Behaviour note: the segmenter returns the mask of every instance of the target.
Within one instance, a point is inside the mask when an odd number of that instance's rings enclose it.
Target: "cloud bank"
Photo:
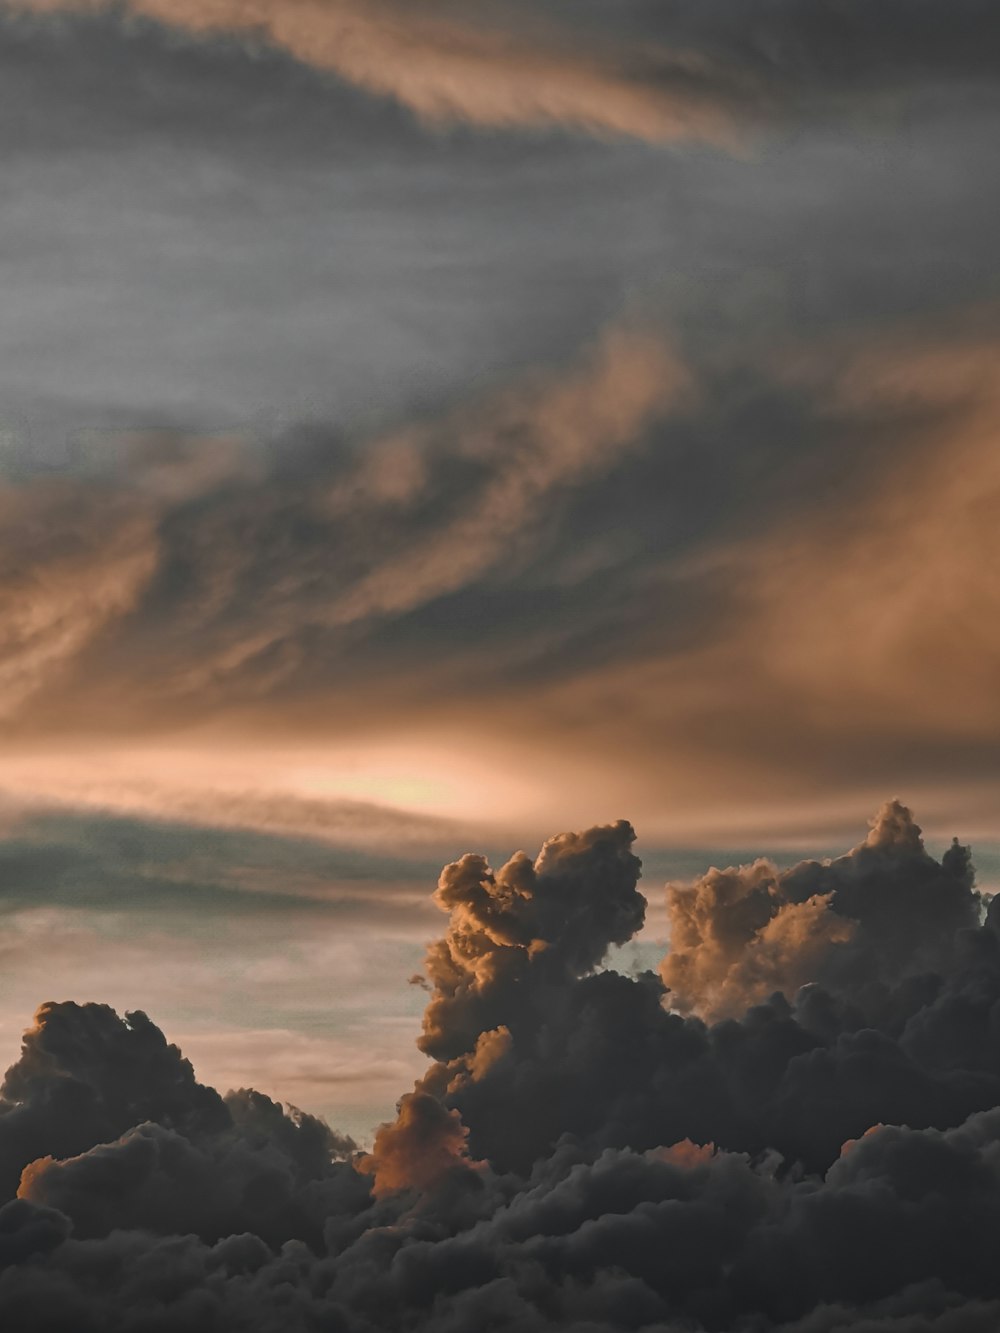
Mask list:
[[[600,967],[608,947],[638,930],[645,910],[631,828],[625,821],[551,839],[533,862],[521,852],[497,872],[472,853],[444,870],[435,899],[450,925],[428,954],[429,1001],[420,1045],[435,1059],[367,1154],[317,1120],[253,1092],[214,1093],[145,1015],[72,1002],[44,1004],[1,1088],[0,1132],[0,1314],[22,1330],[416,1330],[493,1329],[745,1333],[988,1333],[1000,1314],[992,1238],[1000,1216],[1000,1072],[993,1026],[1000,999],[1000,938],[993,908],[975,890],[969,852],[956,843],[939,861],[930,855],[907,807],[888,802],[863,842],[843,857],[778,871],[764,863],[718,871],[669,890],[675,945],[658,974],[623,975]]]

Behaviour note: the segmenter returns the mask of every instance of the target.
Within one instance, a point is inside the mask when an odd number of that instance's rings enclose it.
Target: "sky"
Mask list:
[[[984,0],[0,0],[0,1070],[0,1323],[39,1333],[996,1333],[1000,1296],[992,1241],[1000,1221],[1000,618],[999,7]]]
[[[219,1089],[249,1086],[318,1115],[366,1146],[433,1054],[413,1044],[428,997],[424,952],[446,923],[432,897],[442,866],[474,851],[498,866],[560,832],[631,820],[644,868],[645,926],[603,943],[623,975],[657,966],[679,921],[663,887],[766,855],[782,868],[856,844],[886,799],[912,808],[936,857],[957,837],[973,845],[981,890],[1000,886],[1000,524],[1000,281],[997,266],[1000,11],[985,0],[575,0],[123,0],[0,0],[0,729],[0,1045],[10,1062],[39,1004],[72,1000],[147,1011]]]

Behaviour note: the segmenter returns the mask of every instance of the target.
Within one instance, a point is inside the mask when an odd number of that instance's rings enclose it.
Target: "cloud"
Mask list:
[[[45,753],[12,755],[3,772],[5,805],[12,810],[43,818],[129,818],[189,829],[244,830],[249,834],[311,838],[346,847],[369,848],[390,836],[394,847],[417,855],[421,848],[460,840],[465,833],[464,821],[368,800],[310,795],[293,785],[296,767],[319,766],[315,755],[266,752],[212,764],[194,747],[189,750],[126,749],[105,752],[99,762],[82,759],[71,751],[55,760]],[[338,757],[328,752],[323,758],[335,783],[342,770]],[[258,767],[270,770],[270,787],[253,772]],[[258,787],[245,785],[250,774],[260,782]],[[349,768],[344,783],[351,784]]]
[[[425,5],[419,10],[397,3],[358,4],[352,0],[257,0],[253,5],[226,0],[197,5],[183,0],[131,0],[123,14],[144,17],[203,36],[238,34],[251,41],[265,41],[376,96],[393,98],[429,122],[461,122],[484,128],[523,129],[556,126],[607,137],[628,137],[657,143],[690,140],[732,144],[738,135],[734,106],[749,103],[748,77],[696,52],[629,42],[569,39],[562,25],[542,23],[536,15],[528,24],[491,23],[488,10],[474,16],[456,6]],[[9,7],[43,14],[108,12],[104,0],[30,0]]]
[[[571,367],[480,394],[470,405],[374,439],[363,449],[332,448],[303,464],[234,462],[231,443],[197,469],[182,441],[154,440],[99,476],[49,482],[33,479],[11,489],[11,504],[49,515],[44,542],[12,543],[6,559],[23,570],[11,585],[45,621],[35,636],[16,632],[7,660],[13,745],[4,768],[40,798],[106,802],[164,817],[355,837],[411,816],[369,807],[413,806],[415,785],[441,784],[438,815],[482,781],[500,817],[523,816],[540,800],[562,818],[578,806],[598,816],[607,786],[673,840],[701,820],[700,837],[733,833],[737,819],[704,799],[716,790],[742,809],[748,830],[780,814],[792,830],[819,819],[840,829],[870,793],[908,779],[940,828],[942,755],[984,805],[996,786],[991,589],[996,400],[988,372],[996,349],[991,307],[930,335],[919,329],[766,348],[728,371],[682,362],[667,340],[624,323]],[[329,769],[397,737],[393,765],[414,780],[370,803],[286,787],[295,766],[276,756],[289,735],[331,745]],[[748,500],[736,469],[712,531],[691,528],[706,478],[732,471],[740,430],[764,431],[731,376],[751,375],[776,428],[793,411],[773,496]],[[24,757],[43,737],[99,730],[132,736],[131,773],[101,778],[94,766]],[[193,727],[211,716],[215,732],[176,744],[176,762],[134,739]],[[867,464],[833,484],[841,448]],[[178,768],[192,758],[215,791],[194,788]],[[468,737],[497,760],[474,767]],[[75,558],[50,566],[63,539]],[[692,510],[675,536],[666,519]],[[67,598],[46,610],[65,578]]]
[[[989,613],[997,540],[989,515],[1000,489],[1000,472],[992,445],[1000,408],[991,372],[998,351],[994,333],[959,327],[950,333],[887,340],[848,358],[833,375],[823,369],[828,412],[880,419],[910,437],[905,469],[898,456],[889,459],[884,473],[873,475],[847,508],[813,518],[808,534],[796,523],[760,546],[752,596],[764,619],[763,637],[781,636],[784,646],[772,663],[776,686],[801,692],[805,709],[827,719],[849,695],[853,714],[866,724],[891,708],[885,730],[898,732],[892,717],[918,716],[929,734],[991,735],[999,721],[987,686],[988,662],[997,647]],[[835,669],[830,656],[834,637],[841,647]]]
[[[945,26],[916,6],[715,7],[711,19],[692,7],[588,4],[572,40],[547,10],[560,50],[589,49],[614,21],[620,42],[705,48],[820,98],[839,87],[852,120],[785,128],[752,162],[547,139],[425,134],[404,118],[270,51],[112,18],[9,23],[11,96],[25,107],[11,201],[19,240],[4,401],[41,414],[57,384],[67,414],[191,419],[191,437],[153,432],[145,460],[120,450],[116,463],[69,480],[63,506],[40,499],[36,481],[12,488],[11,505],[48,513],[39,532],[81,526],[79,578],[25,541],[40,628],[3,644],[13,745],[92,740],[72,784],[98,797],[95,747],[217,722],[189,748],[199,771],[246,763],[244,790],[147,792],[148,808],[176,801],[176,817],[338,828],[366,812],[266,790],[272,739],[365,745],[412,727],[414,767],[447,770],[473,751],[490,773],[483,802],[544,829],[623,808],[671,840],[753,831],[845,830],[886,791],[909,785],[933,836],[947,823],[953,783],[978,790],[983,834],[996,791],[988,506],[975,493],[994,489],[987,381],[996,317],[983,318],[978,347],[947,308],[984,290],[994,176],[980,166],[997,107],[988,92],[947,82],[989,62],[973,7]],[[201,415],[246,410],[256,394],[281,406],[313,398],[315,417],[241,451],[225,432],[214,449]],[[908,72],[924,71],[916,104],[877,123],[855,118],[854,92]],[[524,6],[455,20],[529,33]],[[593,342],[593,325],[625,300],[646,312]],[[137,802],[135,774],[103,797]],[[358,422],[354,387],[363,399],[376,424]]]
[[[958,933],[978,925],[978,905],[966,852],[956,844],[939,864],[928,854],[909,810],[894,800],[881,808],[865,841],[846,856],[825,864],[803,863],[783,872],[764,859],[735,871],[711,870],[689,886],[673,885],[667,890],[671,948],[660,969],[674,1008],[711,1018],[734,1017],[778,991],[794,996],[808,982],[820,982],[839,991],[855,982],[862,972],[892,981],[901,965],[909,970],[941,968]]]
[[[688,399],[693,387],[690,375],[657,334],[620,327],[609,330],[584,367],[560,380],[503,393],[468,412],[459,412],[435,428],[377,446],[358,477],[334,489],[328,501],[336,513],[363,496],[387,517],[410,505],[428,485],[427,461],[444,446],[461,460],[484,470],[484,479],[443,527],[363,577],[332,609],[335,622],[406,610],[464,586],[503,559],[518,558],[519,548],[558,493],[613,471],[630,448],[636,448],[649,424]]]
[[[5,1190],[11,1194],[14,1177],[42,1154],[66,1158],[149,1120],[164,1121],[195,1133],[224,1124],[226,1117],[219,1094],[197,1083],[191,1067],[141,1011],[122,1020],[106,1006],[68,1003],[43,1005],[24,1038],[20,1060],[9,1069],[0,1090],[4,1109],[0,1153]]]
[[[362,452],[334,451],[325,467],[305,477],[273,461],[268,477],[226,440],[208,454],[177,436],[128,437],[118,449],[99,451],[96,476],[63,479],[56,492],[61,510],[48,514],[47,543],[72,545],[65,600],[45,611],[54,594],[31,600],[32,623],[11,642],[6,671],[20,730],[71,728],[85,696],[90,716],[120,729],[131,711],[141,712],[143,730],[155,730],[157,717],[173,726],[279,694],[296,677],[302,699],[327,656],[321,646],[349,635],[355,623],[414,610],[481,579],[501,565],[530,558],[549,509],[574,490],[615,470],[641,443],[652,422],[690,399],[691,379],[661,336],[625,326],[612,328],[578,366],[480,395],[478,402],[427,426],[375,440]],[[47,551],[17,542],[6,554],[24,570],[12,588],[60,587]],[[25,514],[54,508],[51,482],[31,477],[10,492]],[[49,676],[34,667],[43,651],[48,674],[75,678],[75,689],[48,690]],[[75,596],[77,578],[87,579],[84,595]],[[342,718],[359,715],[354,698]]]
[[[466,1148],[467,1131],[456,1111],[445,1109],[439,1100],[426,1093],[414,1092],[401,1097],[396,1121],[379,1127],[372,1152],[358,1159],[358,1169],[373,1176],[373,1192],[376,1198],[412,1190],[419,1192],[436,1187],[450,1173],[471,1169]]]
[[[422,1048],[437,1057],[460,1054],[475,1045],[476,1072],[483,1068],[483,1052],[476,1040],[494,1027],[493,1016],[502,1015],[536,984],[551,985],[596,967],[612,944],[625,944],[642,925],[646,900],[636,890],[640,863],[630,850],[636,834],[626,821],[548,840],[535,862],[520,852],[495,874],[482,857],[469,854],[444,870],[434,899],[450,916],[450,931],[428,954],[425,970],[435,989],[425,1014]]]
[[[651,1148],[685,1139],[753,1153],[769,1148],[823,1170],[845,1141],[874,1123],[879,1100],[894,1107],[891,1119],[914,1125],[956,1121],[991,1104],[999,1072],[974,1060],[960,1075],[946,1058],[944,1031],[957,1013],[955,997],[979,971],[969,952],[993,957],[991,926],[982,926],[967,853],[956,844],[939,862],[926,851],[908,809],[891,802],[880,812],[866,841],[842,858],[779,870],[763,861],[742,870],[711,871],[690,888],[672,887],[668,896],[674,939],[661,971],[628,978],[597,968],[609,946],[627,940],[641,923],[641,910],[628,911],[599,929],[596,913],[588,950],[572,951],[574,905],[587,902],[585,884],[621,885],[606,907],[634,892],[635,867],[607,857],[613,829],[592,830],[580,843],[575,875],[552,901],[554,947],[538,949],[503,912],[492,927],[493,902],[531,909],[519,892],[529,861],[516,859],[494,882],[479,859],[468,857],[444,872],[438,900],[452,908],[452,932],[430,950],[427,973],[436,986],[425,1015],[423,1046],[438,1060],[420,1084],[459,1110],[469,1129],[469,1152],[505,1169],[526,1170],[567,1132],[594,1148]],[[493,1059],[482,1060],[478,1043],[499,1029],[505,1034]],[[991,1005],[992,980],[978,1003]]]
[[[666,893],[671,951],[654,967],[632,828],[742,845],[751,826],[816,840],[905,783],[931,833],[990,829],[996,788],[996,307],[948,313],[989,293],[998,11],[983,0],[766,0],[633,0],[480,4],[142,0],[119,7],[47,5],[3,20],[11,166],[3,217],[14,238],[4,392],[16,414],[145,413],[190,429],[81,436],[67,476],[46,478],[22,448],[0,496],[0,706],[4,723],[3,967],[10,1005],[74,993],[45,1003],[0,1091],[0,1323],[30,1333],[347,1333],[578,1329],[583,1333],[996,1333],[1000,1080],[1000,906],[977,890],[966,848],[937,849],[897,800],[846,855],[788,866],[713,851]],[[313,394],[313,419],[249,442],[204,422],[256,394],[280,407]],[[572,821],[537,854],[496,854],[512,810],[525,813],[514,847]],[[398,1095],[398,1112],[360,1155],[347,1136]],[[739,147],[749,133],[756,153],[650,151],[658,144]],[[448,861],[432,905],[417,899],[431,859]],[[431,932],[422,992],[401,984]],[[330,1114],[336,1129],[270,1099],[282,1095]],[[594,323],[621,307],[641,310],[593,340]],[[451,816],[489,809],[485,835]]]
[[[741,1326],[767,1333],[988,1333],[1000,1312],[991,1239],[1000,1220],[1000,1078],[989,1017],[1000,1000],[1000,941],[991,905],[983,918],[963,849],[931,858],[908,809],[888,802],[863,843],[843,857],[786,870],[710,871],[682,909],[703,928],[685,947],[732,961],[753,953],[773,922],[807,902],[853,923],[851,934],[822,948],[792,927],[785,932],[788,990],[716,1024],[670,1012],[655,974],[628,977],[601,969],[608,944],[628,937],[643,919],[627,823],[551,838],[534,864],[521,854],[496,874],[471,854],[443,871],[437,902],[450,914],[449,934],[431,954],[430,1030],[447,1031],[449,1045],[364,1155],[322,1122],[245,1089],[223,1097],[197,1081],[190,1065],[142,1013],[120,1018],[105,1005],[45,1004],[0,1092],[0,1313],[22,1329],[221,1328],[358,1331],[402,1324],[425,1333],[450,1333],[483,1323],[535,1333],[569,1325],[597,1333],[683,1328],[700,1333]]]
[[[743,837],[736,828],[843,826],[845,814],[889,784],[913,783],[937,831],[950,815],[948,785],[959,782],[962,810],[979,807],[975,828],[987,838],[998,779],[994,739],[999,720],[990,669],[996,655],[993,570],[1000,556],[992,516],[1000,490],[995,439],[998,402],[989,369],[996,360],[995,306],[926,329],[906,328],[767,351],[765,375],[808,405],[789,435],[797,443],[778,459],[787,503],[727,514],[729,531],[642,560],[628,616],[625,578],[615,589],[621,621],[610,634],[602,607],[579,635],[550,669],[497,691],[505,727],[514,728],[520,709],[529,707],[550,740],[544,756],[552,786],[572,780],[568,753],[602,755],[590,800],[613,779],[616,795],[667,837],[681,839],[697,824],[708,838]],[[725,391],[702,374],[701,397],[726,413]],[[822,486],[803,479],[816,466],[825,472]],[[838,473],[831,449],[851,455]],[[753,416],[728,424],[731,439]],[[577,778],[574,797],[585,799],[585,778]]]
[[[931,73],[942,79],[974,81],[994,74],[995,13],[985,0],[962,0],[950,23],[939,23],[932,11],[893,0],[843,6],[823,0],[805,11],[792,4],[747,7],[733,2],[713,7],[711,13],[690,2],[660,14],[637,2],[611,9],[592,4],[584,20],[570,28],[554,6],[484,5],[473,11],[451,4],[425,4],[419,9],[391,0],[362,5],[353,0],[257,0],[250,5],[232,0],[132,0],[118,13],[127,20],[146,18],[203,37],[233,36],[274,46],[375,96],[392,98],[431,123],[459,122],[482,128],[516,130],[555,126],[605,137],[626,137],[657,143],[695,140],[733,147],[750,126],[758,129],[780,116],[799,118],[833,100],[873,101],[906,87],[913,91]],[[10,11],[46,15],[116,12],[103,0],[7,0]]]
[[[985,371],[996,342],[984,317],[978,346],[943,309],[982,287],[992,176],[978,167],[995,107],[948,86],[890,125],[798,131],[748,164],[591,145],[425,135],[354,97],[281,59],[142,26],[66,20],[19,46],[24,96],[39,61],[53,66],[52,103],[26,117],[47,156],[82,152],[78,183],[99,248],[92,250],[54,199],[21,217],[19,234],[49,245],[26,256],[33,291],[59,269],[52,254],[79,254],[79,276],[124,273],[122,288],[89,288],[120,331],[109,344],[51,309],[65,297],[46,287],[46,322],[10,344],[38,346],[31,385],[66,384],[91,348],[109,348],[97,401],[166,402],[117,352],[148,349],[171,393],[202,371],[213,393],[233,361],[283,348],[223,395],[228,403],[322,381],[325,407],[363,380],[401,426],[343,433],[346,409],[240,452],[229,437],[176,436],[174,463],[125,456],[85,483],[97,515],[86,537],[102,567],[47,636],[43,669],[19,642],[10,646],[12,740],[27,747],[80,733],[136,740],[214,720],[215,734],[191,739],[195,768],[221,775],[221,754],[247,764],[244,791],[148,793],[149,807],[176,799],[178,816],[336,827],[364,814],[264,790],[273,738],[360,747],[413,728],[413,766],[448,770],[474,751],[492,775],[452,784],[465,802],[482,779],[488,806],[540,834],[557,822],[602,820],[610,802],[672,840],[731,835],[740,809],[746,837],[847,828],[886,791],[909,785],[934,836],[950,815],[942,770],[978,793],[983,834],[997,786],[992,721],[988,508],[974,498],[993,487]],[[439,349],[448,323],[470,355],[443,389],[428,389],[425,360],[385,358],[348,313],[334,346],[309,312],[345,310],[351,281],[380,309],[391,289],[389,324],[423,351]],[[751,41],[733,14],[690,42],[747,47],[740,59],[815,69],[825,88],[818,11],[771,6],[750,28],[789,28],[789,40]],[[153,535],[136,592],[100,600],[106,584],[132,589],[129,561],[111,540],[131,511]],[[592,341],[592,323],[628,290],[650,316]],[[867,58],[914,67],[912,20],[899,10],[900,27]],[[107,210],[121,192],[143,202],[130,243]],[[604,275],[586,319],[574,304],[590,273]],[[65,360],[49,365],[42,355],[72,322]],[[73,788],[97,788],[93,742]],[[844,51],[866,14],[841,11]],[[634,34],[652,19],[634,8],[620,23]],[[518,377],[511,364],[549,364],[550,370]],[[80,129],[70,148],[59,147],[58,126]],[[10,503],[39,504],[26,484]],[[943,61],[960,39],[939,33]],[[15,390],[29,370],[9,360]],[[561,332],[535,337],[551,314]],[[893,326],[903,311],[917,333]],[[464,391],[465,407],[438,401]]]
[[[820,961],[836,946],[851,939],[852,923],[833,914],[830,897],[819,893],[801,902],[782,902],[774,882],[779,877],[773,865],[760,861],[737,875],[712,870],[691,889],[674,887],[670,899],[671,951],[664,961],[663,979],[672,993],[672,1003],[682,1012],[693,1009],[713,1018],[731,1017],[744,1011],[749,1003],[765,1001],[774,991],[795,991],[816,976]]]
[[[26,492],[0,483],[0,514],[4,535],[0,550],[0,716],[11,716],[44,686],[58,685],[63,668],[90,645],[96,636],[135,607],[155,570],[158,557],[153,517],[144,507],[84,486],[46,481]]]

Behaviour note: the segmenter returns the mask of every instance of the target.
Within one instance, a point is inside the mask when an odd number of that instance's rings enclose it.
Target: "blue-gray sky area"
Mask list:
[[[413,979],[443,921],[430,899],[441,866],[472,850],[499,862],[557,832],[627,818],[637,827],[650,909],[645,931],[614,965],[654,967],[668,944],[662,884],[767,853],[784,865],[858,843],[878,806],[896,796],[911,806],[937,852],[955,835],[973,844],[983,889],[1000,884],[1000,447],[1000,271],[997,267],[1000,13],[987,3],[888,0],[865,5],[628,0],[528,3],[132,0],[123,4],[0,3],[0,909],[4,913],[0,1045],[11,1058],[37,1004],[72,998],[147,1010],[217,1086],[255,1084],[365,1138],[427,1063],[413,1043],[427,995]]]

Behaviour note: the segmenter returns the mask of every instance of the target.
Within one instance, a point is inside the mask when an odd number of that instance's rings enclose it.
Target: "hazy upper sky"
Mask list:
[[[442,0],[128,0],[123,4],[0,1],[0,639],[2,975],[0,1045],[9,1053],[38,1002],[70,997],[150,1009],[213,1083],[254,1082],[364,1134],[422,1065],[411,1038],[425,996],[406,984],[440,922],[428,899],[441,863],[471,848],[502,856],[558,830],[628,817],[638,829],[655,941],[664,880],[755,853],[832,850],[890,795],[907,799],[934,842],[971,839],[985,885],[996,880],[1000,786],[1000,425],[999,92],[992,49],[1000,14],[987,0],[954,0],[947,25],[916,0],[856,6],[720,3],[601,0],[452,4]]]

